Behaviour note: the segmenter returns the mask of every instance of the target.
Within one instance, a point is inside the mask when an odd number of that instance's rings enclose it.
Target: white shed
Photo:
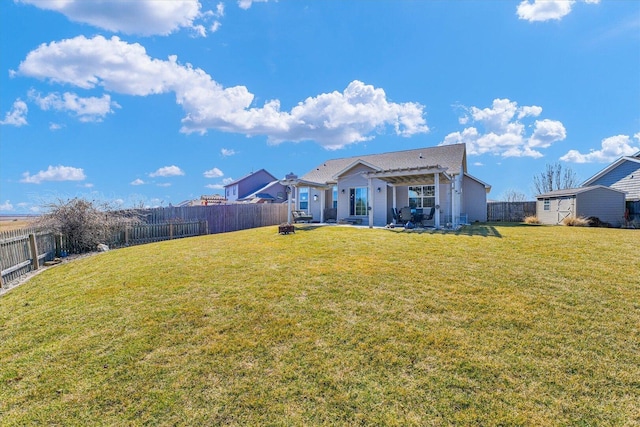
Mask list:
[[[625,203],[625,192],[600,185],[553,191],[537,196],[537,216],[542,224],[560,224],[565,218],[594,217],[615,227],[620,227],[624,219]]]

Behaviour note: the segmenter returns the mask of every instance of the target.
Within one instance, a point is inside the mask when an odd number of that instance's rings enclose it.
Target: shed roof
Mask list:
[[[575,195],[591,191],[597,189],[602,189],[616,192],[625,194],[624,192],[613,188],[601,185],[596,185],[594,186],[580,187],[567,189],[557,190],[542,194],[536,196],[537,199],[548,198],[562,197],[575,196]]]

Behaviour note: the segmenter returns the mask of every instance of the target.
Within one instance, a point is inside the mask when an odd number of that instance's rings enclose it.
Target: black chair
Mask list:
[[[403,207],[400,211],[400,219],[402,223],[405,223],[410,221],[413,219],[411,209],[410,207]]]

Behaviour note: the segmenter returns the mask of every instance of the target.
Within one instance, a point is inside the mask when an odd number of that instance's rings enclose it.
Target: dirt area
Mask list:
[[[0,219],[0,232],[5,231],[10,231],[24,228],[28,227],[33,224],[33,219],[20,219],[8,217],[9,218],[4,218]]]

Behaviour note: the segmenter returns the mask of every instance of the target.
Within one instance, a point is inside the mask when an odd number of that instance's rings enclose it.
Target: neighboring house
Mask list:
[[[605,222],[617,227],[621,225],[624,218],[625,204],[625,192],[601,185],[553,191],[537,196],[537,217],[542,224],[560,224],[565,218],[592,217],[597,217],[600,221]]]
[[[264,169],[260,170],[247,175],[224,186],[225,190],[225,197],[229,203],[240,202],[283,202],[287,200],[286,187],[280,183],[278,179]]]
[[[632,156],[628,156],[622,157],[615,161],[604,169],[583,183],[583,186],[602,185],[625,192],[626,194],[626,206],[627,210],[626,215],[627,220],[632,221],[640,221],[640,151]]]
[[[294,209],[303,210],[313,215],[314,219],[324,222],[326,211],[335,211],[338,221],[347,219],[371,226],[384,226],[394,222],[393,209],[399,210],[405,207],[427,211],[435,207],[433,222],[436,229],[445,223],[455,227],[462,222],[487,221],[486,196],[491,187],[467,173],[466,148],[465,143],[378,154],[327,160],[300,178],[289,176],[282,183],[298,190]]]
[[[640,201],[640,151],[634,155],[620,158],[595,175],[584,182],[581,186],[588,186],[601,185],[622,191],[626,193],[626,200],[631,201]]]

